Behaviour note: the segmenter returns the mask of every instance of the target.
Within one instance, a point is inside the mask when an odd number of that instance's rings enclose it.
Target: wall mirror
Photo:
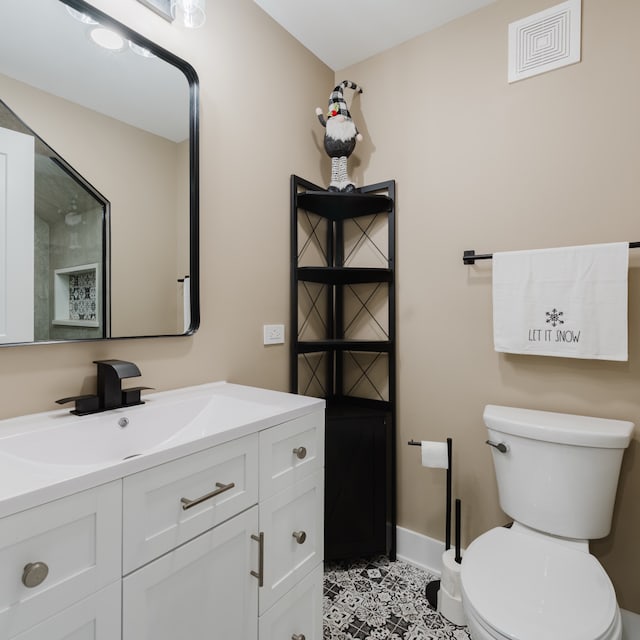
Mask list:
[[[198,218],[198,79],[193,67],[81,0],[3,0],[0,4],[0,345],[191,334],[199,325]]]

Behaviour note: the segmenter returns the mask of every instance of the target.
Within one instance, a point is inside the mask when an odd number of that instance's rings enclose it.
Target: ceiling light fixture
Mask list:
[[[91,30],[90,35],[91,38],[95,43],[104,48],[111,51],[119,51],[123,49],[125,45],[124,39],[117,33],[109,29],[98,27]]]
[[[171,0],[171,15],[174,20],[179,12],[182,13],[182,20],[185,27],[190,28],[198,28],[204,25],[206,18],[206,0]]]

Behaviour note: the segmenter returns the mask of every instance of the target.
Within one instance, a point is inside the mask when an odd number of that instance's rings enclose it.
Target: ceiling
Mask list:
[[[343,0],[333,5],[325,0],[253,0],[269,15],[308,49],[334,71],[338,71],[438,27],[450,21],[490,4],[496,0]]]

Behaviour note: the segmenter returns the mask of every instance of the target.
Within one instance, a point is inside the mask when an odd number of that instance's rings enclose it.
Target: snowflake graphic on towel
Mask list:
[[[546,318],[547,316],[546,322],[551,324],[554,328],[559,324],[564,324],[564,320],[561,319],[561,316],[564,316],[563,312],[558,310],[554,308],[551,312],[546,312]]]

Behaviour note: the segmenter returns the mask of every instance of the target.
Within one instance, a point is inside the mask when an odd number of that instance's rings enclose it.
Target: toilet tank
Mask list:
[[[585,540],[604,537],[609,534],[623,451],[629,444],[634,426],[631,422],[491,405],[487,405],[484,412],[484,420],[488,429],[489,441],[506,445],[506,453],[492,446],[492,450],[501,509],[516,521],[543,532],[564,537]]]

